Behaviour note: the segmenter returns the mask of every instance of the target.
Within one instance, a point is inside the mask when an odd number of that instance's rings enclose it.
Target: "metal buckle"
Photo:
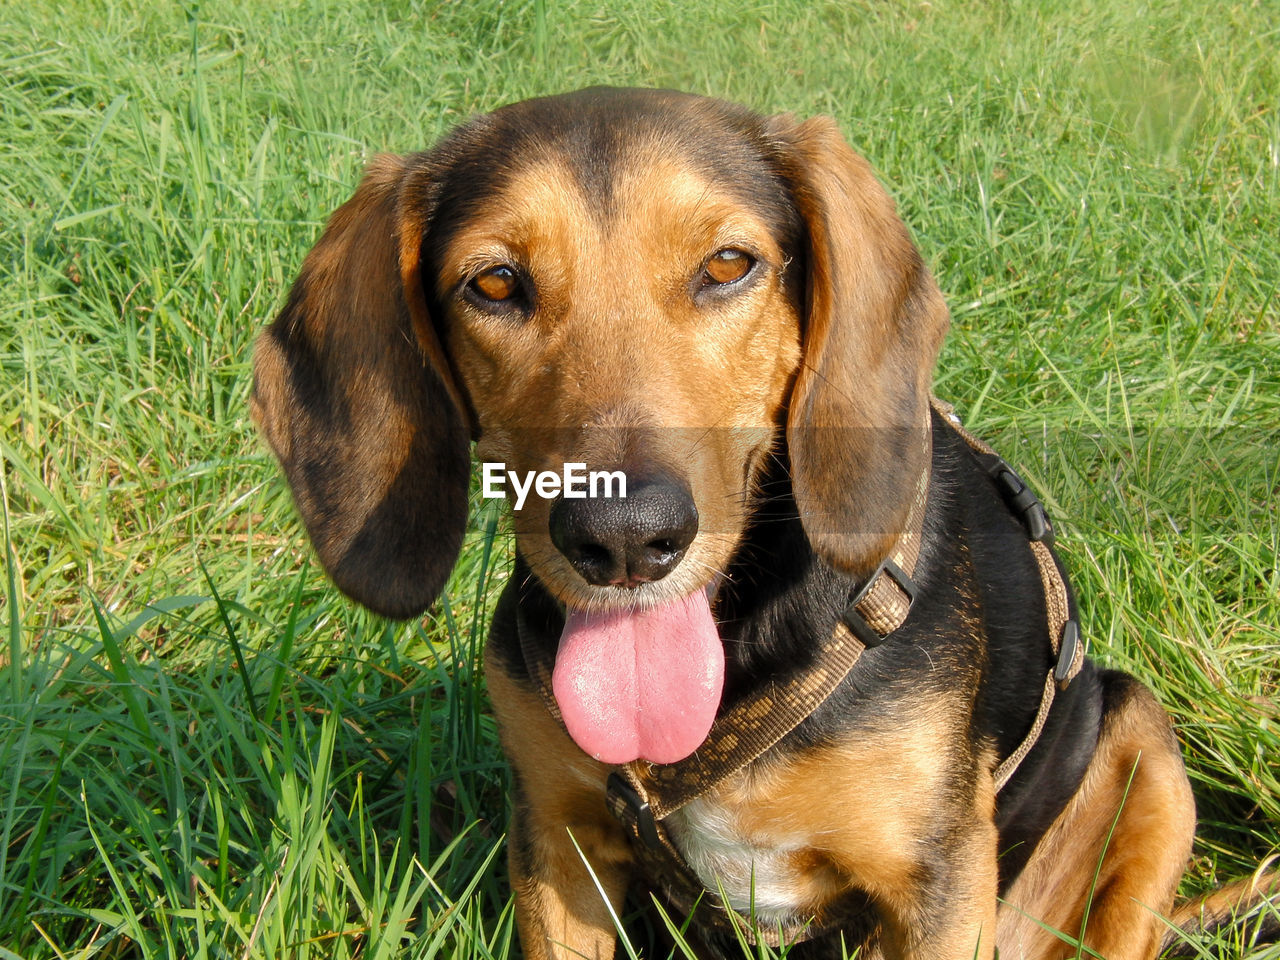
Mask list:
[[[626,806],[634,815],[639,836],[649,848],[658,850],[662,845],[657,829],[657,823],[650,806],[621,774],[615,771],[609,774],[606,786],[607,792],[621,799]]]

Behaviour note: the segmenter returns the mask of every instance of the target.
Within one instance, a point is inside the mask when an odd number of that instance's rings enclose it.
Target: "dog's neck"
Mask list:
[[[751,679],[807,668],[821,645],[814,641],[831,635],[859,582],[837,571],[816,555],[806,536],[791,489],[786,455],[775,458],[759,488],[759,497],[752,518],[716,598],[715,615],[726,652],[727,670],[725,696],[728,702],[745,692]]]

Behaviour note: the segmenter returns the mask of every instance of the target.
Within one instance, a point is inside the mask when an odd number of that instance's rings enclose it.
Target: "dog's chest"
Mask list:
[[[921,712],[912,723],[893,722],[840,743],[765,764],[758,762],[666,818],[668,833],[692,870],[708,890],[723,889],[730,906],[768,923],[807,922],[811,917],[837,915],[850,896],[888,897],[912,884],[920,869],[921,838],[929,836],[939,801],[952,777],[936,746],[948,734],[952,721],[944,712]]]
[[[816,838],[810,824],[788,817],[770,817],[767,791],[744,781],[688,803],[664,821],[671,838],[692,870],[709,891],[723,891],[729,905],[743,914],[753,913],[759,921],[772,925],[807,920],[841,885],[814,842]]]
[[[713,801],[697,800],[671,815],[666,822],[673,841],[704,886],[710,890],[723,889],[730,907],[747,914],[753,909],[760,920],[771,924],[793,920],[801,908],[802,873],[792,861],[798,846],[788,838],[764,835],[745,830],[732,810]]]

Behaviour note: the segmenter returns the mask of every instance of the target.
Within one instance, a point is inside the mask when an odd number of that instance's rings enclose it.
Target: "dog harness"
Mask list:
[[[811,667],[772,682],[736,702],[717,717],[704,743],[690,757],[667,765],[638,760],[619,767],[608,776],[606,803],[626,832],[644,874],[684,916],[698,910],[701,919],[723,932],[775,947],[812,939],[867,907],[864,897],[802,922],[763,928],[724,902],[716,891],[709,890],[689,867],[662,824],[665,818],[706,794],[770,750],[818,708],[841,685],[865,650],[880,645],[906,621],[917,593],[912,576],[920,552],[930,475],[926,468],[916,485],[905,529],[888,556],[852,597]],[[931,407],[964,440],[1026,530],[1043,584],[1048,634],[1055,664],[1046,678],[1035,720],[1019,745],[993,772],[997,793],[1007,784],[1039,739],[1056,695],[1078,674],[1084,659],[1074,602],[1064,568],[1052,550],[1053,529],[1043,505],[1016,472],[992,448],[966,430],[949,404],[931,397]],[[527,642],[528,633],[518,612],[518,630],[526,666],[554,718],[562,720],[551,687],[551,663]]]

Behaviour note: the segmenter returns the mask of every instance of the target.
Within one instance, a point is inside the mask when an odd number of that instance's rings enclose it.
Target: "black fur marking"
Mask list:
[[[910,618],[882,645],[866,652],[843,686],[776,749],[787,751],[840,742],[902,716],[918,698],[954,696],[957,687],[975,690],[971,737],[938,749],[955,751],[956,794],[971,795],[980,744],[993,743],[1002,759],[1016,748],[1033,722],[1051,660],[1041,581],[1025,532],[963,440],[935,418],[933,470],[924,540],[915,578],[920,592]],[[778,458],[762,486],[763,495],[715,605],[727,657],[726,703],[745,694],[763,679],[805,667],[820,638],[830,633],[855,584],[820,561],[808,547],[786,479],[786,459]],[[1031,851],[1078,786],[1095,745],[1103,701],[1097,673],[1088,665],[1056,701],[1042,737],[998,799],[1001,891],[1006,890],[1024,866]],[[562,612],[518,557],[514,576],[530,641],[552,656],[564,622]],[[491,640],[512,675],[529,682],[510,617],[503,614],[513,589],[506,591]],[[938,823],[939,839],[952,835],[952,823]],[[939,850],[938,870],[947,862]]]

